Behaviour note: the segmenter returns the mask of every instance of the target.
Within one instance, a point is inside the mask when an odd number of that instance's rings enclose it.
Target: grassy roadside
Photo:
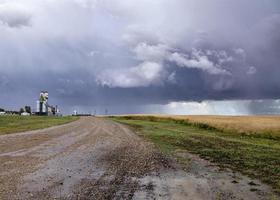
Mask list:
[[[280,139],[267,137],[267,135],[257,135],[235,134],[231,132],[224,132],[205,124],[194,124],[182,120],[164,119],[153,117],[133,117],[129,116],[127,117],[114,117],[113,119],[119,122],[126,124],[135,128],[139,134],[155,143],[164,153],[172,154],[176,150],[187,150],[193,153],[198,154],[203,158],[208,159],[218,164],[222,167],[228,167],[236,171],[238,171],[251,177],[259,179],[273,187],[276,192],[280,193]]]
[[[74,121],[78,119],[78,117],[67,116],[65,117],[58,117],[38,116],[0,116],[0,135],[26,131],[40,129],[49,127],[63,124],[68,123]]]

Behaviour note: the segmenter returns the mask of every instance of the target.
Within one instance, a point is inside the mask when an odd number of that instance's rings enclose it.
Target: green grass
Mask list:
[[[141,117],[137,116],[136,118],[132,117],[117,117],[111,118],[117,121],[128,125],[134,127],[139,134],[155,143],[164,153],[173,154],[175,150],[187,150],[192,153],[199,154],[202,158],[210,160],[216,163],[222,167],[227,167],[240,172],[253,178],[256,178],[272,186],[276,192],[280,193],[280,139],[276,138],[271,138],[251,135],[241,134],[236,134],[220,131],[214,128],[204,125],[192,124],[181,120],[167,119],[162,119],[154,117]]]
[[[14,133],[32,130],[40,129],[63,124],[68,123],[74,121],[78,119],[78,117],[66,116],[68,117],[59,117],[39,116],[0,116],[0,135]]]

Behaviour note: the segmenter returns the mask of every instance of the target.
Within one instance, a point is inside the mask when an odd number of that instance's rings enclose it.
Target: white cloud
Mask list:
[[[162,106],[162,112],[165,113],[183,115],[246,115],[250,114],[250,111],[248,107],[251,102],[250,100],[229,100],[227,101],[214,101],[192,102],[170,102],[169,104]]]
[[[169,58],[169,61],[174,62],[178,65],[182,67],[193,68],[200,69],[207,72],[211,74],[229,74],[227,75],[231,74],[220,66],[209,60],[209,58],[204,54],[195,50],[194,49],[191,56],[186,55],[176,52],[171,54]]]
[[[98,76],[98,80],[97,81],[102,85],[106,85],[110,87],[120,87],[124,88],[137,87],[146,87],[150,85],[160,84],[162,80],[162,76],[164,76],[164,72],[165,73],[161,64],[153,62],[144,62],[144,63],[126,70],[118,71],[120,70],[107,70],[103,72]]]
[[[171,102],[165,106],[165,109],[167,113],[182,114],[208,114],[213,112],[213,110],[209,105],[207,102],[200,102],[202,103],[196,102]]]
[[[169,51],[168,53],[169,46],[168,48],[167,46],[162,44],[154,45],[149,45],[145,43],[139,43],[133,50],[133,52],[135,52],[137,59],[147,61],[147,60],[152,61],[161,61],[165,59],[166,55],[168,55]]]
[[[220,63],[229,62],[233,59],[224,51],[220,51],[208,50],[208,55],[199,50],[193,49],[188,55],[177,52],[176,53],[176,49],[173,49],[167,45],[163,44],[152,45],[142,42],[133,47],[132,51],[135,55],[137,60],[143,63],[135,67],[132,67],[116,69],[116,66],[115,69],[105,70],[105,73],[102,72],[101,75],[98,75],[98,83],[102,85],[107,85],[111,87],[121,87],[125,88],[132,87],[145,87],[165,82],[169,82],[176,83],[176,73],[172,72],[167,73],[167,69],[168,67],[165,63],[166,61],[174,63],[179,66],[189,68],[195,68],[214,75],[230,75],[230,73],[221,67]],[[223,89],[228,88],[232,84],[224,84],[224,82],[228,83],[227,81],[223,81],[223,85],[221,87],[221,80],[218,87]],[[216,64],[207,57],[211,54],[212,58],[214,56],[219,64]]]
[[[22,5],[14,3],[3,3],[5,4],[0,4],[0,25],[3,24],[1,25],[7,26],[13,28],[19,28],[23,26],[30,26],[31,15],[28,10],[27,8]]]

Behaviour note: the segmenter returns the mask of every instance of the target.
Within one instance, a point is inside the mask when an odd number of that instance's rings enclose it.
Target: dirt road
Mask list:
[[[177,152],[182,156],[186,157],[189,163],[187,171],[179,168],[171,159],[167,159],[158,152],[153,145],[136,136],[131,130],[120,124],[108,120],[90,117],[86,117],[72,123],[47,129],[15,134],[0,136],[0,199],[185,199],[279,199],[275,195],[271,194],[268,186],[228,170],[221,171],[218,167],[185,152]]]

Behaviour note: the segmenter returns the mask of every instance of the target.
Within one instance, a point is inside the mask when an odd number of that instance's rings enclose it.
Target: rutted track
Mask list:
[[[107,120],[90,117],[86,117],[72,123],[47,129],[15,134],[0,136],[0,199],[132,199],[216,199],[216,197],[242,199],[263,199],[269,190],[268,186],[259,186],[261,195],[251,191],[247,183],[249,179],[240,176],[240,184],[231,183],[230,172],[217,172],[215,167],[208,168],[204,161],[196,160],[194,169],[187,173],[170,165],[170,161],[166,159],[149,143],[144,141],[125,126]]]
[[[101,199],[111,198],[117,196],[125,198],[132,195],[136,187],[136,182],[129,178],[125,175],[137,176],[142,175],[157,168],[154,156],[160,156],[154,152],[152,145],[144,142],[129,130],[121,125],[104,120],[88,117],[66,125],[47,129],[3,136],[0,137],[0,157],[1,161],[0,166],[0,194],[3,199],[48,199],[59,198],[72,199],[94,197]],[[120,192],[122,186],[124,191]]]

